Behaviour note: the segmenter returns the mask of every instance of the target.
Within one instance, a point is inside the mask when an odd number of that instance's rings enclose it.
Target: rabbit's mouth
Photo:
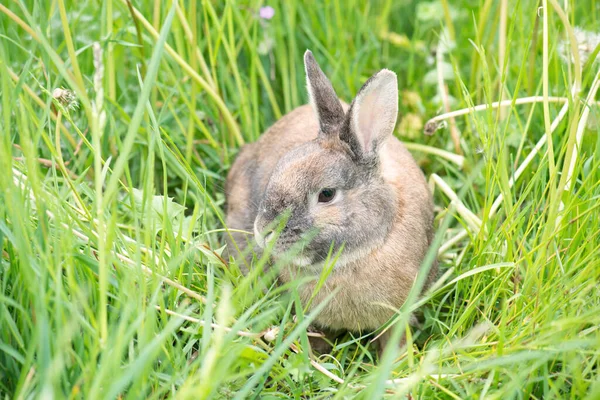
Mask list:
[[[272,248],[272,254],[278,258],[289,258],[292,262],[294,264],[301,266],[310,264],[314,261],[315,255],[313,250],[309,248],[309,243],[303,242],[302,239],[288,239],[280,236],[280,237],[272,239],[274,242]]]
[[[307,269],[311,270],[316,264],[314,255],[310,251],[306,251],[298,253],[297,251],[286,251],[278,252],[276,249],[272,254],[275,259],[282,260],[294,267],[301,269]]]
[[[276,236],[278,235],[271,236],[269,235],[261,236],[256,237],[257,242],[263,249],[270,248],[271,256],[275,259],[287,262],[294,266],[301,268],[307,268],[314,265],[316,261],[319,257],[313,248],[312,249],[308,240],[296,237],[292,238],[288,238],[282,235]]]
[[[298,268],[307,268],[317,264],[319,260],[323,258],[320,254],[320,248],[315,241],[315,231],[306,231],[300,227],[294,226],[290,227],[286,226],[283,230],[277,231],[267,228],[263,228],[265,225],[261,219],[257,217],[254,223],[254,237],[257,244],[261,249],[268,250],[273,258],[284,261]],[[326,255],[329,248],[329,244],[325,250]]]

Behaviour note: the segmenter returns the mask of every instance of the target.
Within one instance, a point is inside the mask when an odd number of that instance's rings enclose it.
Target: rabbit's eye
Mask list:
[[[327,188],[323,189],[322,189],[318,196],[318,202],[321,203],[327,203],[333,200],[334,196],[335,198],[336,191],[335,189]]]

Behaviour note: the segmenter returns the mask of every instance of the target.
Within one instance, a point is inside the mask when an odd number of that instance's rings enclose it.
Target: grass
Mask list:
[[[594,1],[383,1],[271,2],[199,2],[106,0],[97,3],[58,0],[0,3],[0,170],[7,174],[0,182],[0,397],[4,398],[348,398],[600,398],[600,157],[597,48],[576,43],[575,26],[590,31],[600,26],[600,3]],[[254,141],[277,118],[306,101],[301,54],[310,47],[344,100],[349,101],[369,75],[384,67],[398,72],[401,95],[398,136],[406,142],[434,186],[441,270],[440,281],[423,296],[405,305],[405,310],[418,307],[424,325],[406,330],[408,346],[400,352],[392,350],[378,361],[367,340],[346,335],[329,355],[316,357],[308,353],[306,328],[310,323],[291,287],[277,288],[258,259],[250,276],[244,277],[235,261],[223,261],[223,180],[242,143]],[[276,10],[272,20],[259,18],[257,10],[267,4]],[[424,123],[438,114],[461,109],[465,112],[435,118],[424,136]],[[560,54],[573,46],[580,49],[571,62]],[[72,91],[79,107],[72,106],[60,88]],[[406,327],[401,317],[393,327],[398,336]]]

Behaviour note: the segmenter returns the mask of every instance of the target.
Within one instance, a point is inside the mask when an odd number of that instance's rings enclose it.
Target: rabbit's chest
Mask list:
[[[350,276],[341,278],[337,277],[326,282],[311,302],[311,310],[315,309],[317,305],[326,300],[330,294],[334,293],[314,321],[316,325],[334,330],[367,331],[377,329],[391,318],[393,314],[393,309],[397,309],[401,304],[397,305],[393,295],[379,285],[372,284],[364,281],[360,282],[354,277]],[[304,304],[308,303],[314,292],[315,284],[306,284],[299,288],[300,297]]]

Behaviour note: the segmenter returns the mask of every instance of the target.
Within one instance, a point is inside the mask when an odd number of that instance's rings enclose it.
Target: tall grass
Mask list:
[[[52,1],[8,1],[0,4],[0,170],[6,174],[0,181],[0,391],[3,398],[211,398],[285,397],[542,398],[600,398],[600,131],[598,101],[598,40],[583,45],[576,27],[594,31],[599,25],[600,4],[595,1],[408,1],[246,2],[105,0],[100,2]],[[262,272],[266,260],[256,260],[252,273],[244,278],[236,261],[223,260],[223,180],[241,145],[255,140],[277,118],[306,101],[301,56],[306,48],[313,50],[341,97],[348,102],[369,76],[384,66],[398,72],[401,95],[398,135],[412,150],[435,190],[441,276],[436,286],[402,310],[417,309],[424,323],[419,328],[407,327],[403,312],[392,327],[397,335],[406,330],[407,346],[378,360],[367,338],[349,334],[339,340],[330,355],[315,356],[308,351],[306,329],[315,315],[305,315],[292,287],[276,287],[271,274]],[[437,118],[423,135],[426,120],[457,108],[465,112]],[[262,6],[274,7],[271,20],[260,16]]]

